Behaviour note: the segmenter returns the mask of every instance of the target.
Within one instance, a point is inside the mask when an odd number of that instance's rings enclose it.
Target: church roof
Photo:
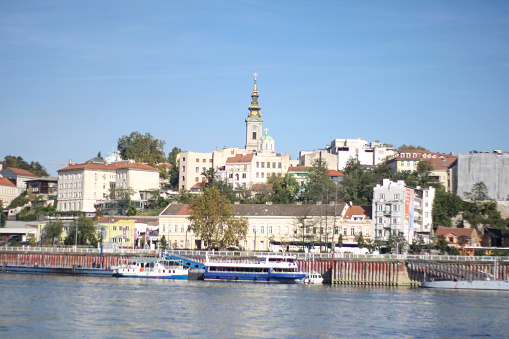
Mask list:
[[[266,134],[262,136],[261,135],[260,140],[275,140],[269,135]]]

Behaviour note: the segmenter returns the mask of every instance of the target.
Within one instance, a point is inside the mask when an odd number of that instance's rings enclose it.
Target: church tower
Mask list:
[[[252,98],[251,104],[248,109],[249,109],[248,117],[245,119],[246,125],[246,145],[245,147],[248,152],[255,153],[258,148],[258,140],[262,135],[263,119],[261,116],[261,107],[258,103],[258,93],[256,81],[257,74],[255,72],[254,77],[254,88],[251,96]]]

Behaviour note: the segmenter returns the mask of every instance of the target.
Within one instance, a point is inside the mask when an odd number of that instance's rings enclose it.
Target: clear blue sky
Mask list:
[[[48,162],[86,161],[100,152],[104,155],[115,149],[119,138],[134,131],[147,132],[166,142],[166,154],[176,145],[184,150],[205,152],[224,147],[245,147],[245,124],[253,83],[253,73],[257,73],[264,125],[275,139],[277,153],[290,152],[294,160],[300,150],[321,149],[335,138],[357,138],[388,143],[421,145],[435,152],[460,153],[471,151],[509,150],[509,1],[269,1],[35,1],[1,0],[0,8],[0,158],[10,155],[21,156],[28,161],[40,161],[52,175],[62,166],[44,165]]]

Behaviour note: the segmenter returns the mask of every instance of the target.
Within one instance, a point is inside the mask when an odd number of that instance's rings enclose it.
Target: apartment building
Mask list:
[[[388,179],[384,179],[382,185],[377,185],[374,189],[372,208],[372,237],[387,241],[390,235],[403,235],[410,244],[414,236],[421,235],[425,240],[429,240],[432,230],[432,217],[433,201],[435,193],[435,189],[431,187],[423,189],[419,188],[414,189],[406,186],[402,180],[393,182]]]

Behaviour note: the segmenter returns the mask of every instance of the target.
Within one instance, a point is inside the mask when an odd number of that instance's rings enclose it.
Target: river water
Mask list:
[[[346,337],[422,338],[509,337],[509,292],[440,290],[352,286],[319,286],[248,283],[134,279],[120,279],[105,277],[86,277],[0,273],[0,334],[1,338],[124,337],[152,337],[255,338],[313,338]]]

